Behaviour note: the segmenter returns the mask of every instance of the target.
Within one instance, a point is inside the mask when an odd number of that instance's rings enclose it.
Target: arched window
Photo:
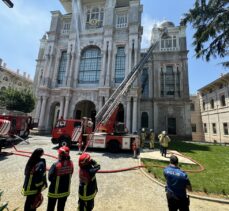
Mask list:
[[[190,109],[191,111],[195,111],[195,104],[193,103],[190,104]]]
[[[59,85],[63,85],[65,77],[66,70],[67,64],[67,51],[63,51],[61,55],[61,59],[60,60],[58,72],[57,79],[57,84]]]
[[[176,50],[177,45],[176,36],[170,36],[172,37],[168,36],[170,37],[162,37],[161,42],[161,50],[164,51],[169,51]]]
[[[125,76],[125,61],[126,57],[125,52],[125,48],[123,47],[118,47],[116,56],[115,67],[115,83],[121,83],[123,80]]]
[[[79,74],[79,83],[98,83],[99,81],[100,74],[101,68],[101,52],[99,48],[95,47],[91,47],[84,50],[81,55],[80,67]]]
[[[204,101],[203,102],[202,107],[203,105],[203,110],[207,109],[206,108],[206,105]]]
[[[180,88],[180,72],[177,67],[176,81],[176,88],[177,96],[181,97],[179,96],[181,95]]]
[[[221,107],[222,106],[226,106],[225,95],[222,95],[220,98]]]
[[[101,9],[96,7],[97,8],[94,8],[87,10],[86,21],[86,29],[102,28],[101,27],[103,26],[104,10],[102,7]]]
[[[141,119],[141,128],[148,128],[148,113],[146,112],[142,112]]]
[[[4,81],[8,81],[8,77],[4,76],[6,77],[3,77],[3,79]]]
[[[148,70],[146,69],[144,69],[142,75],[141,80],[142,92],[142,96],[144,97],[148,97],[149,95],[149,83]]]
[[[160,78],[161,91],[161,95],[163,98],[164,94],[164,84],[165,86],[164,81],[164,76],[163,69],[161,69]]]
[[[211,99],[210,104],[211,105],[211,109],[214,109],[214,99]]]
[[[174,96],[175,92],[175,75],[173,71],[173,66],[166,66],[165,81],[165,95],[170,96]]]

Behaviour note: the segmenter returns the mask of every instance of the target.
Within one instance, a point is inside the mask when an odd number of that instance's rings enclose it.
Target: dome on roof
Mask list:
[[[174,23],[169,21],[163,21],[160,25],[160,27],[175,27]]]

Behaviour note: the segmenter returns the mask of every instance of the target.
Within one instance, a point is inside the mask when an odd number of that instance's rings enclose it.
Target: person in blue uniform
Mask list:
[[[173,155],[170,158],[170,164],[169,166],[165,168],[163,172],[166,180],[166,194],[168,205],[169,211],[178,211],[176,210],[185,211],[189,211],[189,206],[190,202],[186,190],[192,191],[192,187],[189,179],[186,173],[181,170],[178,166],[178,160],[177,156]]]

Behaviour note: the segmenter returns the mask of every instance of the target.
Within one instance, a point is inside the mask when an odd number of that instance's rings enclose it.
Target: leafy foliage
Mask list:
[[[195,30],[194,39],[193,45],[195,46],[196,58],[204,57],[208,62],[212,56],[214,58],[218,56],[222,58],[229,55],[228,49],[229,45],[229,0],[196,0],[193,9],[190,9],[188,13],[184,14],[184,19],[182,20],[182,24],[190,23]],[[229,67],[229,60],[222,63],[224,66]]]
[[[35,99],[33,95],[30,90],[18,90],[10,88],[8,88],[8,89],[0,91],[0,105],[6,107],[7,110],[14,110],[21,111],[27,113],[29,113],[34,109],[35,105]]]

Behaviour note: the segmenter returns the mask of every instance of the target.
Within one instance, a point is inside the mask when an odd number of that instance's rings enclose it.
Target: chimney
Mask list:
[[[17,74],[19,75],[20,74],[20,70],[18,68],[17,70]]]
[[[2,66],[2,63],[3,61],[0,57],[0,66]]]
[[[23,75],[23,77],[27,78],[26,77],[26,72],[24,72]]]

